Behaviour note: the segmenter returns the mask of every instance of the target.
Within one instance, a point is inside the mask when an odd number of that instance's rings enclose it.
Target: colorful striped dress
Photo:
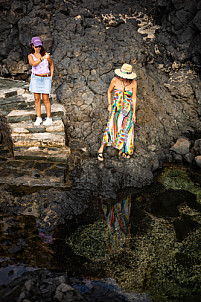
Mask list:
[[[121,249],[126,241],[126,238],[129,232],[129,223],[131,208],[131,194],[130,194],[122,200],[111,207],[107,207],[107,205],[102,202],[101,203],[104,214],[106,221],[108,232],[107,240],[111,250],[115,250],[115,249],[119,250],[120,247]]]
[[[104,133],[103,138],[102,144],[106,146],[112,146],[117,149],[127,154],[132,155],[134,147],[134,123],[132,120],[133,109],[132,100],[132,91],[130,90],[125,91],[114,89],[114,100],[112,106],[112,111],[110,116]]]

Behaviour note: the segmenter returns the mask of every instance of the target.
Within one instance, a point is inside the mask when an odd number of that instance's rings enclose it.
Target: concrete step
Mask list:
[[[34,110],[32,109],[28,110],[28,109],[26,110],[14,110],[10,112],[7,116],[7,119],[9,123],[14,123],[24,121],[33,120],[31,121],[35,120],[36,116],[35,108]],[[64,109],[63,105],[57,103],[53,103],[51,107],[51,116],[53,117],[57,116],[58,117],[64,116]],[[43,104],[41,107],[41,114],[42,118],[45,118],[46,116],[46,112],[45,107]]]

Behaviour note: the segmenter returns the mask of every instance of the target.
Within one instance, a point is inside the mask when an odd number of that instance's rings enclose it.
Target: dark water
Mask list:
[[[110,278],[115,279],[119,286],[127,292],[147,292],[153,301],[201,301],[201,176],[200,171],[189,167],[169,165],[165,167],[156,177],[154,184],[141,190],[130,190],[120,194],[118,200],[103,199],[91,200],[93,205],[92,209],[88,208],[84,213],[52,229],[37,229],[35,217],[27,215],[19,215],[2,218],[1,224],[0,257],[2,257],[1,268],[1,283],[5,284],[26,270],[43,267],[57,271],[68,272],[68,276],[82,276],[88,279],[96,280],[104,278]]]

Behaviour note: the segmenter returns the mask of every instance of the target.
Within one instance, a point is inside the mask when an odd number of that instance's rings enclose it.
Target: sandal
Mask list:
[[[103,161],[104,160],[103,157],[103,153],[101,152],[102,153],[98,152],[98,159],[99,161]]]
[[[130,159],[130,155],[127,153],[122,153],[122,157],[127,158],[125,159]]]

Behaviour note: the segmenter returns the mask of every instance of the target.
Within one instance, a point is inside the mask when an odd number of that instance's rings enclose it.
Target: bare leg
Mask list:
[[[103,161],[103,156],[104,144],[102,144],[98,151],[98,159],[99,161]]]
[[[104,148],[104,144],[102,144],[98,151],[98,153],[103,153]]]
[[[119,156],[121,156],[123,152],[123,149],[119,150]]]
[[[49,117],[50,119],[51,115],[51,105],[49,99],[49,94],[42,94],[43,103],[44,103],[47,115],[47,117]]]
[[[36,113],[37,117],[41,117],[41,98],[40,93],[34,93],[35,105]]]

